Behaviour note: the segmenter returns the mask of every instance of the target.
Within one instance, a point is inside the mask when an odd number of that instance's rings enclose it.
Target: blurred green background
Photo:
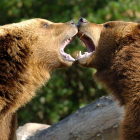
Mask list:
[[[27,19],[36,18],[42,18],[47,19],[54,22],[65,22],[69,21],[73,19],[77,24],[79,17],[84,17],[88,20],[92,22],[98,23],[102,23],[111,20],[119,20],[140,22],[140,4],[139,0],[78,0],[0,0],[0,24],[3,25],[8,23],[19,22]],[[43,87],[39,90],[37,96],[29,103],[18,111],[18,117],[19,125],[29,122],[36,122],[41,123],[52,124],[56,123],[70,114],[80,107],[82,107],[92,102],[101,96],[107,94],[100,84],[95,82],[93,78],[93,74],[95,70],[88,68],[84,68],[78,65],[67,69],[63,69],[57,70],[52,73],[51,80]],[[75,57],[78,51],[82,49],[82,52],[86,50],[84,44],[76,38],[72,44],[67,47],[66,51],[71,54]]]

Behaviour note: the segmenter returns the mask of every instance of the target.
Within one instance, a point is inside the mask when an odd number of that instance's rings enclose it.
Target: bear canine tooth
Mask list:
[[[77,52],[77,58],[79,56]]]
[[[82,55],[80,50],[79,52],[79,56],[81,56]]]

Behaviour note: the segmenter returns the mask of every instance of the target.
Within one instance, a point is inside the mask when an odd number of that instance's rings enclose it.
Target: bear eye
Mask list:
[[[49,24],[45,22],[43,22],[43,27],[46,28],[50,27],[50,24]]]
[[[108,23],[103,26],[106,28],[110,28],[111,27],[110,24],[108,24]]]

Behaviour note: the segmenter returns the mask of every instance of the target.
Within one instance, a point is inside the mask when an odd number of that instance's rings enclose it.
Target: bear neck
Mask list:
[[[3,100],[2,99],[1,104],[4,104],[5,107],[4,108],[1,112],[0,118],[1,118],[6,114],[11,112],[15,112],[19,107],[23,106],[33,98],[36,94],[35,95],[36,90],[40,88],[42,86],[48,81],[50,77],[50,73],[45,71],[45,70],[40,71],[39,69],[35,69],[34,67],[27,67],[24,72],[19,71],[15,69],[16,73],[16,76],[8,76],[11,74],[6,74],[6,72],[3,76],[3,79],[1,76],[0,83],[0,96]]]
[[[3,117],[6,113],[15,112],[19,107],[23,106],[30,100],[35,96],[35,91],[45,83],[50,78],[50,74],[48,70],[47,69],[39,68],[37,64],[33,62],[34,58],[32,58],[32,50],[30,49],[32,44],[34,43],[30,41],[34,39],[36,39],[31,36],[25,37],[24,39],[23,35],[24,36],[23,32],[20,32],[20,34],[14,35],[10,32],[8,32],[7,35],[0,39],[0,60],[1,58],[0,65],[0,102],[2,107],[2,111],[0,107],[1,115],[0,113],[0,118]]]
[[[124,46],[118,53],[110,66],[105,69],[101,70],[96,72],[95,77],[105,88],[110,93],[111,93],[119,100],[120,104],[120,105],[124,105],[130,101],[132,97],[133,98],[136,98],[137,95],[139,99],[140,98],[139,93],[140,95],[140,45],[135,45],[137,44],[130,46]]]

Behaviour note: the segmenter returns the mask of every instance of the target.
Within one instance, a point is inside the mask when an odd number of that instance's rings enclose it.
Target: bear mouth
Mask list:
[[[70,42],[71,44],[72,42],[75,38],[75,36],[74,36],[72,37],[71,37],[67,39],[65,39],[62,43],[60,47],[60,53],[62,57],[65,61],[74,62],[75,60],[71,55],[66,53],[65,51],[64,53],[64,50],[68,44],[69,46]]]
[[[79,31],[77,35],[80,40],[84,43],[87,49],[87,52],[83,52],[85,53],[83,55],[80,50],[79,54],[78,52],[76,59],[79,59],[84,57],[88,57],[94,53],[96,48],[95,45],[94,40],[90,34],[84,33],[81,31]]]

